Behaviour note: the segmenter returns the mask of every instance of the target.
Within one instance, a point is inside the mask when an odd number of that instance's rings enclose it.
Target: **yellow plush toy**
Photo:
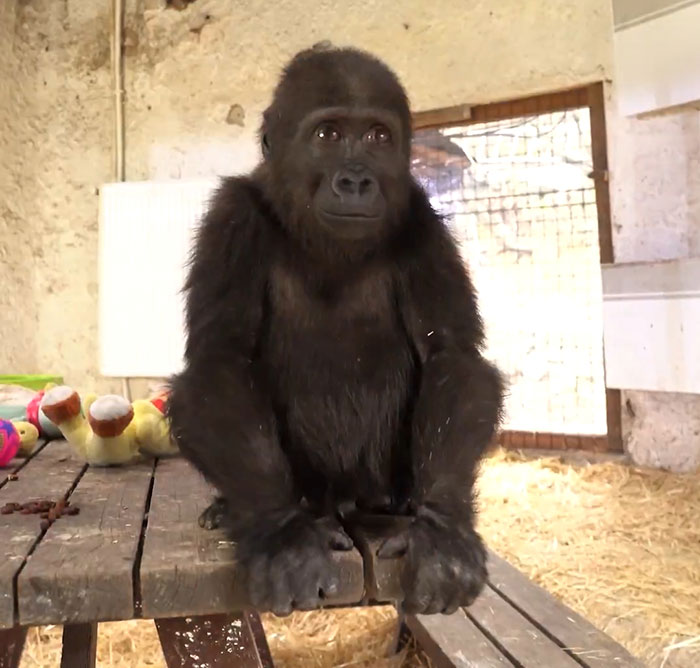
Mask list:
[[[44,396],[41,403],[42,411],[59,429],[65,438],[91,466],[111,466],[131,463],[147,457],[173,455],[177,449],[170,435],[169,427],[163,409],[166,396],[162,394],[147,400],[138,400],[131,403],[120,395],[87,396],[81,408],[81,400],[77,392],[68,386],[60,386],[50,389]]]

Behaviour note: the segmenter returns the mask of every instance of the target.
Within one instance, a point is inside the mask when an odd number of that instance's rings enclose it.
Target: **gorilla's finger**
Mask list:
[[[269,607],[276,616],[281,617],[287,616],[291,613],[293,608],[292,601],[292,594],[289,579],[290,576],[284,568],[276,568],[272,567],[269,572],[270,603]]]
[[[382,559],[399,557],[404,555],[408,549],[409,539],[407,531],[387,539],[379,548],[376,553],[378,557]]]
[[[331,571],[322,579],[321,588],[319,592],[319,597],[322,599],[332,596],[338,593],[340,582],[339,578],[335,572]]]
[[[443,602],[444,603],[443,608],[439,612],[446,615],[452,615],[460,606],[461,590],[459,586],[455,585],[450,587],[449,586],[449,591]]]
[[[332,550],[343,551],[347,551],[353,549],[353,542],[349,536],[341,529],[334,531],[330,534],[329,546]]]
[[[247,571],[249,595],[253,606],[258,609],[268,609],[270,606],[270,595],[268,569],[268,557],[261,556],[252,560],[248,565]]]

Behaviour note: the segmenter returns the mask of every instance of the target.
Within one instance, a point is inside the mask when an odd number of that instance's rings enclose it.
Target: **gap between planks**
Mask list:
[[[80,508],[80,515],[59,520],[50,527],[36,548],[29,563],[19,575],[17,591],[19,623],[29,625],[58,623],[71,624],[134,618],[134,568],[142,535],[145,510],[153,473],[153,460],[124,467],[89,467],[70,492],[71,503]]]
[[[13,615],[15,625],[19,624],[19,580],[20,576],[28,564],[30,557],[34,554],[42,540],[46,535],[51,527],[40,529],[39,534],[31,546],[18,570],[13,577],[13,586],[14,608]],[[87,464],[83,465],[75,479],[67,491],[62,497],[64,501],[68,501],[82,478],[85,474],[88,468]]]
[[[134,618],[142,618],[142,597],[140,571],[143,554],[146,535],[155,482],[156,471],[160,460],[157,457],[153,462],[147,495],[144,510],[142,523],[137,550],[134,562],[132,577],[133,581],[133,592]]]
[[[12,477],[18,475],[20,471],[26,467],[32,459],[38,455],[46,446],[49,442],[45,441],[38,441],[34,451],[19,464],[10,471],[7,474],[3,479],[0,479],[0,490],[12,481]]]
[[[66,442],[55,441],[40,448],[21,466],[14,469],[20,473],[0,489],[0,505],[12,502],[23,503],[33,500],[66,498],[83,472],[84,464],[75,460]],[[3,559],[0,563],[0,628],[12,627],[16,623],[17,577],[42,540],[45,533],[40,526],[40,518],[36,515],[13,514],[0,516],[0,532],[12,539],[4,542]]]

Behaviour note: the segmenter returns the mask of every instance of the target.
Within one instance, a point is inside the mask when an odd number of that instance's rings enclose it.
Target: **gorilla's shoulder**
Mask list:
[[[256,218],[265,218],[266,208],[261,189],[254,179],[249,176],[222,177],[208,209],[214,218],[226,223],[236,223],[242,226]]]
[[[238,256],[254,255],[270,245],[269,215],[260,189],[256,182],[248,176],[223,177],[208,203],[207,211],[196,233],[198,257],[207,259],[205,264],[211,263],[213,258],[218,258],[223,262],[228,262],[231,257]]]

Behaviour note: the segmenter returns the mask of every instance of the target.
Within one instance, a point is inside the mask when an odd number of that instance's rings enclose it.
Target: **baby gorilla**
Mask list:
[[[483,331],[474,291],[453,240],[410,173],[411,117],[406,95],[394,74],[373,56],[351,49],[301,51],[287,66],[261,125],[262,162],[250,176],[224,179],[199,230],[186,287],[186,366],[173,380],[169,409],[173,433],[182,451],[217,488],[221,495],[202,520],[212,526],[224,514],[246,574],[253,605],[281,614],[318,605],[339,586],[331,551],[352,547],[338,520],[347,507],[410,515],[408,525],[381,545],[379,557],[404,555],[403,608],[410,613],[450,612],[473,601],[485,583],[485,550],[474,526],[473,488],[477,463],[495,433],[503,401],[500,373],[482,357]]]

